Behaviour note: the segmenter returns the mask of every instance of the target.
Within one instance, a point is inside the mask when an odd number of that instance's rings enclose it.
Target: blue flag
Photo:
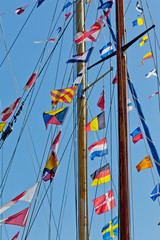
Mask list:
[[[99,51],[101,55],[101,57],[102,59],[106,57],[114,52],[113,49],[111,42],[110,42],[106,45],[100,50]]]
[[[103,227],[102,232],[103,240],[110,240],[115,237],[118,236],[118,219],[116,216],[115,218]]]
[[[44,1],[45,0],[38,0],[37,7],[38,8]]]
[[[159,195],[160,197],[160,183],[158,183],[152,192],[150,196],[150,197],[154,202]]]

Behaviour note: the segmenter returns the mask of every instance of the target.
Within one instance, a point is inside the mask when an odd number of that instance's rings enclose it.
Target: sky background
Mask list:
[[[24,109],[14,125],[14,130],[6,140],[0,154],[0,175],[2,180],[10,161],[13,160],[1,199],[1,205],[9,201],[36,183],[40,178],[44,167],[49,153],[49,149],[53,139],[61,128],[53,126],[46,131],[42,116],[43,112],[52,110],[50,91],[71,86],[74,80],[72,73],[72,64],[65,63],[73,54],[72,48],[76,46],[73,42],[73,21],[71,21],[63,37],[58,44],[48,67],[44,68],[37,81],[33,92],[27,99],[24,105]],[[45,46],[44,42],[38,45],[32,42],[40,40],[46,40],[50,29],[52,33],[50,38],[58,37],[57,28],[64,24],[64,14],[69,12],[69,8],[63,12],[64,1],[55,1],[47,0],[38,8],[34,8],[36,1],[6,1],[1,4],[0,13],[7,12],[1,18],[0,49],[0,77],[1,81],[0,94],[1,107],[2,111],[23,94],[23,88],[32,74],[37,68],[41,71],[48,57],[56,43],[48,43],[41,66],[38,61]],[[113,85],[112,81],[116,74],[116,57],[111,60],[106,61],[103,65],[99,65],[87,72],[87,81],[89,85],[113,66],[114,71],[95,85],[93,89],[88,91],[88,122],[94,117],[100,113],[97,103],[104,86],[105,94],[105,103],[106,129],[96,132],[88,132],[88,146],[105,136],[107,137],[108,149],[109,154],[102,160],[102,164],[110,163],[113,181],[99,186],[96,194],[96,187],[90,187],[92,181],[90,175],[101,165],[101,159],[96,158],[93,162],[88,156],[88,187],[90,231],[90,240],[102,239],[101,230],[118,212],[118,133],[117,126],[118,122],[117,91],[117,85]],[[77,140],[70,137],[74,128],[73,117],[74,104],[72,103],[62,128],[62,132],[57,157],[60,163],[59,168],[27,238],[27,240],[38,239],[76,239],[75,194],[77,175],[74,171],[77,165],[73,157]],[[129,137],[131,208],[131,233],[132,239],[159,240],[160,227],[157,225],[160,220],[158,199],[154,202],[150,199],[150,195],[155,185],[160,181],[156,168],[144,170],[138,173],[135,166],[148,155],[152,158],[146,140],[141,140],[134,145],[130,136]],[[156,77],[145,78],[145,74],[154,69],[153,59],[146,60],[143,66],[139,66],[145,54],[151,51],[149,42],[140,48],[138,41],[127,50],[127,61],[129,73],[133,82],[154,142],[158,152],[160,144],[159,138],[160,134],[159,127],[160,118],[158,94],[148,100],[148,96],[158,91],[158,82]],[[145,30],[145,25],[132,28],[132,22],[137,18],[136,1],[126,0],[125,7],[126,42],[128,42]],[[104,214],[98,215],[94,212],[92,200],[102,195],[111,189],[113,188],[116,204],[116,208]],[[100,59],[99,50],[111,40],[107,25],[101,33],[98,41],[93,44],[94,50],[88,64],[89,66]],[[102,10],[97,12],[98,0],[93,0],[86,9],[86,29],[89,29],[102,14]],[[1,240],[10,240],[20,230],[19,239],[24,239],[22,227],[6,225],[0,227]],[[157,38],[160,39],[159,28],[160,30],[159,11],[160,3],[148,1],[153,20],[156,27]],[[128,128],[129,134],[141,125],[134,105],[134,110],[128,113]],[[3,214],[2,218],[10,216],[26,208],[30,204],[23,202],[19,202]],[[149,32],[152,49],[156,63],[159,63],[159,47],[155,40],[154,29]],[[37,201],[37,209],[50,183],[42,183]],[[146,21],[149,28],[152,24],[145,1],[142,0]],[[25,115],[29,109],[31,109],[26,126],[17,145]],[[28,8],[19,16],[14,13],[14,9],[29,4]],[[51,221],[51,238],[49,238],[49,223],[50,213],[49,198],[54,216]],[[111,21],[115,30],[115,3],[111,11]],[[59,238],[56,234],[55,221],[57,227],[61,215],[61,229]],[[15,42],[6,60],[1,64],[6,54],[5,43],[8,49]],[[90,48],[93,43],[87,42],[86,49]],[[132,97],[128,89],[128,96],[133,104]],[[114,92],[112,104],[110,115],[111,97]],[[30,219],[30,213],[25,231],[26,232]],[[61,212],[62,202],[65,210]],[[35,195],[31,209],[36,199]]]

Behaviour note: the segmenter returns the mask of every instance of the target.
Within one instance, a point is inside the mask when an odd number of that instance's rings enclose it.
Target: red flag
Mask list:
[[[65,17],[65,21],[70,17],[71,13],[71,12],[67,14],[65,14],[66,19]]]
[[[92,200],[95,207],[95,211],[98,215],[108,211],[112,208],[115,207],[115,203],[114,196],[112,188],[110,191],[96,199]]]
[[[1,113],[2,121],[6,121],[8,119],[15,109],[21,98],[18,98],[15,102],[8,107]]]
[[[37,70],[36,72],[32,74],[32,75],[26,84],[23,90],[25,91],[29,90],[33,83],[34,83],[37,73]]]
[[[17,240],[18,236],[20,232],[20,231],[11,239],[13,240]]]
[[[61,131],[60,131],[54,140],[52,144],[51,149],[53,152],[57,153],[58,146],[61,133]]]
[[[15,11],[16,14],[19,15],[24,12],[24,10],[30,5],[25,5],[25,6],[17,8]]]
[[[103,90],[97,104],[98,108],[99,106],[102,112],[104,109],[105,102],[104,95],[104,90]]]
[[[29,212],[29,207],[16,214],[4,219],[0,220],[0,225],[5,224],[17,225],[20,226],[25,227]]]
[[[118,82],[117,75],[116,75],[112,82],[112,84],[114,84]]]

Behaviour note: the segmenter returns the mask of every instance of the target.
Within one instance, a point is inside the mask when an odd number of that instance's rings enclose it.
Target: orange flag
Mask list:
[[[142,160],[136,167],[138,172],[143,169],[145,169],[153,167],[152,161],[151,160],[149,156],[148,156]]]

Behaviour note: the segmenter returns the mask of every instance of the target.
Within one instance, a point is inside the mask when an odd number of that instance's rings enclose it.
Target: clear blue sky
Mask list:
[[[42,116],[43,112],[51,110],[51,100],[50,91],[72,85],[73,79],[70,75],[72,64],[67,66],[66,62],[73,53],[71,49],[73,41],[73,23],[72,21],[55,50],[46,74],[44,70],[37,81],[31,101],[29,97],[25,103],[23,113],[18,118],[13,131],[6,141],[0,155],[0,177],[4,174],[13,154],[21,129],[25,112],[32,106],[33,100],[40,85],[42,83],[16,151],[3,193],[1,203],[6,203],[28,188],[35,184],[40,165],[43,159],[41,173],[45,165],[53,137],[60,128],[53,127],[46,147],[47,140],[50,128],[46,131]],[[33,72],[37,67],[37,63],[45,44],[34,44],[33,41],[46,40],[56,5],[56,1],[46,0],[39,8],[35,8],[11,50],[8,58],[4,62],[0,69],[0,77],[1,81],[0,94],[1,108],[3,110],[22,95],[24,86]],[[147,169],[138,173],[135,166],[149,154],[153,160],[149,150],[142,139],[137,144],[133,144],[129,135],[130,174],[131,192],[131,229],[132,239],[159,240],[159,226],[157,225],[160,220],[158,199],[154,203],[149,197],[155,185],[160,181],[154,164],[153,170]],[[75,193],[73,152],[75,144],[72,140],[67,144],[73,128],[72,112],[74,107],[72,103],[63,127],[57,157],[61,162],[57,173],[52,185],[52,191],[48,193],[48,199],[52,194],[52,209],[54,216],[51,223],[51,239],[56,239],[56,228],[54,222],[58,225],[64,191],[66,195],[65,210],[61,215],[62,219],[61,226],[60,239],[75,239],[76,228],[75,213]],[[93,118],[100,113],[97,102],[104,85],[105,89],[106,126],[109,119],[107,134],[108,149],[109,153],[102,163],[109,162],[112,166],[112,177],[115,187],[111,183],[98,186],[97,197],[102,195],[113,187],[116,204],[116,209],[99,216],[94,213],[89,238],[93,240],[102,239],[101,232],[102,227],[113,217],[118,214],[117,181],[118,176],[117,113],[117,86],[110,84],[116,73],[116,58],[113,57],[111,64],[114,68],[113,72],[94,86],[88,101],[88,107]],[[137,41],[127,52],[128,70],[133,81],[154,142],[159,154],[159,108],[158,95],[148,99],[149,95],[158,91],[156,77],[145,78],[145,74],[154,68],[153,59],[146,60],[143,66],[139,66],[144,55],[150,51],[150,46],[147,42],[142,48]],[[1,19],[6,44],[9,49],[30,13],[36,2],[27,2],[23,0],[19,2],[6,0],[1,4],[0,13],[7,12]],[[49,204],[46,197],[27,239],[48,239]],[[131,1],[125,17],[127,42],[145,30],[145,25],[132,28],[132,22],[137,18],[136,1]],[[90,176],[100,165],[100,158],[92,161],[88,158],[89,217],[91,219],[93,207],[92,201],[95,197],[95,187],[90,188],[91,182]],[[110,34],[106,26],[96,44],[90,60],[89,65],[101,59],[99,51],[110,39]],[[55,26],[51,38],[57,37],[57,28],[64,24],[64,12],[58,17],[64,5],[63,1],[59,0],[51,30]],[[90,5],[86,22],[86,29],[90,28],[103,12],[99,11],[97,16],[96,8],[98,4],[98,0],[93,0]],[[12,239],[19,229],[21,230],[19,239],[21,239],[23,229],[16,226],[7,225],[1,227],[2,240]],[[160,26],[159,17],[159,9],[160,5],[158,1],[149,5],[156,28],[157,37],[160,38],[159,31]],[[140,125],[135,106],[133,111],[129,112],[129,134]],[[7,210],[1,218],[10,216],[29,206],[24,201]],[[97,139],[104,137],[106,132],[102,130],[96,133],[88,132],[88,147]],[[91,83],[96,79],[101,65],[87,72],[87,83]],[[151,30],[150,35],[154,55],[159,63],[159,52],[158,45],[155,46],[154,30]],[[0,39],[1,52],[0,57],[1,63],[6,53],[4,41],[1,30]],[[42,68],[55,44],[48,43],[43,62]],[[15,9],[28,4],[30,6],[20,15],[13,14]],[[145,15],[148,27],[152,25],[145,2],[143,0]],[[38,206],[45,191],[49,183],[42,183],[41,192],[38,198]],[[110,60],[104,63],[100,76],[110,69]],[[114,94],[111,117],[109,117],[110,98],[114,88]],[[112,23],[115,30],[115,3],[111,12]],[[91,42],[86,43],[86,49],[90,48]],[[126,0],[125,5],[126,10],[129,0]],[[61,48],[62,49],[60,60],[58,60]],[[133,101],[129,91],[128,92],[129,98]],[[90,113],[87,121],[91,120]],[[67,172],[70,177],[66,179]],[[63,155],[66,144],[67,148]],[[17,94],[17,87],[20,92]],[[29,215],[28,224],[30,219]]]

